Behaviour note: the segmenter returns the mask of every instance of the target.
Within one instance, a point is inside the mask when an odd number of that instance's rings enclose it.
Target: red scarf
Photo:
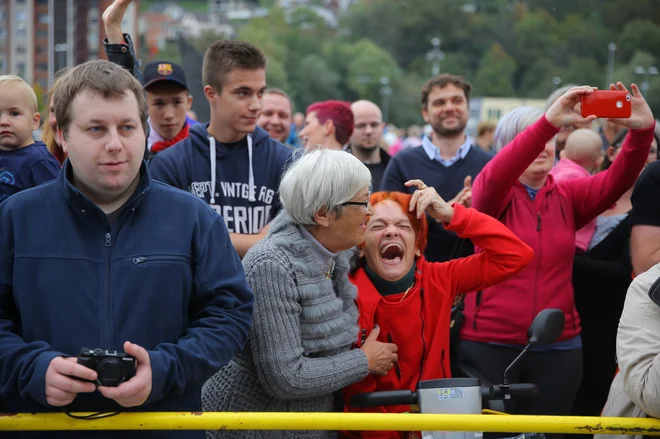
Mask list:
[[[150,149],[151,153],[156,153],[160,152],[165,149],[186,138],[189,136],[189,125],[190,124],[186,123],[183,128],[173,139],[169,140],[164,140],[153,143]]]

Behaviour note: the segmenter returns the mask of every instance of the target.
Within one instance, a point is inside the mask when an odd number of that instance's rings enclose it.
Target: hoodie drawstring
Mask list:
[[[249,168],[249,198],[250,203],[256,201],[255,193],[256,191],[254,182],[253,163],[252,137],[249,134],[247,137],[248,148]]]
[[[216,173],[216,140],[211,136],[209,136],[210,149],[211,179],[211,193],[210,204],[215,204]],[[249,196],[248,200],[252,202],[256,201],[255,191],[256,192],[254,180],[253,163],[253,156],[252,139],[249,134],[247,137],[249,166]]]
[[[215,139],[211,136],[209,136],[210,149],[211,181],[211,193],[210,204],[213,205],[215,204],[215,199],[216,177],[216,144]]]

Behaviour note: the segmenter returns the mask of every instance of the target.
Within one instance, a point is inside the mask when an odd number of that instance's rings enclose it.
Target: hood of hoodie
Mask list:
[[[209,151],[209,158],[211,169],[211,197],[210,204],[215,204],[216,172],[217,159],[225,157],[235,150],[237,151],[243,148],[242,144],[234,148],[228,148],[223,144],[215,140],[212,136],[208,134],[208,124],[194,126],[190,136],[196,136],[193,140],[193,144],[197,148]],[[248,200],[252,202],[256,201],[254,177],[253,152],[257,144],[264,144],[263,140],[269,137],[266,131],[257,126],[253,133],[247,135],[247,141],[248,167],[249,171],[248,182]]]
[[[190,128],[188,138],[156,155],[150,163],[153,178],[184,190],[188,190],[196,196],[203,199],[223,217],[230,232],[247,234],[258,233],[279,211],[279,199],[277,192],[284,169],[291,158],[292,150],[269,137],[266,131],[258,127],[244,141],[229,147],[210,136],[207,130],[208,124],[196,124]]]

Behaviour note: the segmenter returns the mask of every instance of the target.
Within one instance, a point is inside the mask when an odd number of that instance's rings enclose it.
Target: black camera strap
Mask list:
[[[74,419],[85,420],[93,420],[106,418],[118,415],[121,413],[119,412],[99,412],[93,413],[86,415],[75,415],[69,412],[65,412],[66,415]]]

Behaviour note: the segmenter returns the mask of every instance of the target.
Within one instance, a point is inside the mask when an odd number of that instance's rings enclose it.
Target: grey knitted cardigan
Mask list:
[[[243,261],[246,277],[255,295],[252,327],[246,348],[204,385],[202,392],[203,411],[258,412],[265,411],[288,412],[329,412],[333,410],[333,393],[366,377],[368,373],[368,360],[360,349],[350,350],[358,335],[358,311],[355,304],[356,288],[348,279],[350,251],[340,252],[335,257],[335,268],[330,278],[326,277],[328,265],[314,256],[311,243],[302,236],[298,227],[286,213],[282,212],[271,224],[269,235],[250,250]],[[324,438],[329,434],[321,431],[212,431],[206,435],[210,438]]]

